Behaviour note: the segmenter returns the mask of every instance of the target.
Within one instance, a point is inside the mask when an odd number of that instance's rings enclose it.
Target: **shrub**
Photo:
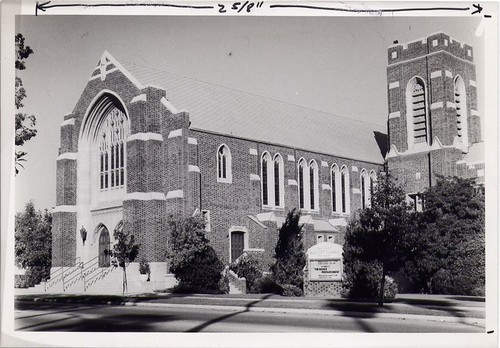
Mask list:
[[[257,289],[255,289],[255,284],[256,280],[262,277],[262,264],[259,258],[253,254],[244,253],[239,257],[230,265],[230,269],[234,272],[241,278],[245,278],[246,284],[247,293],[258,293]]]
[[[304,250],[302,225],[299,225],[300,216],[300,212],[294,209],[288,213],[285,221],[279,231],[279,235],[275,250],[275,263],[271,266],[272,278],[281,286],[292,285],[300,289],[303,289],[303,269],[306,263],[306,258]]]
[[[379,297],[381,273],[381,266],[375,262],[363,262],[356,259],[352,264],[352,268],[348,269],[344,274],[343,283],[342,282],[343,289],[341,293],[343,297],[358,299],[375,300]],[[391,277],[385,275],[384,300],[393,300],[398,292],[397,282]]]
[[[254,286],[255,293],[267,293],[282,294],[283,290],[282,287],[277,284],[272,278],[268,276],[265,276],[260,278],[255,281]]]
[[[144,259],[141,259],[140,263],[139,261],[139,273],[143,275],[148,275],[147,281],[150,281],[150,273],[151,275],[150,267],[149,263]]]
[[[303,290],[300,288],[296,286],[289,284],[287,284],[282,286],[282,294],[283,296],[292,297],[298,297],[303,296]]]
[[[169,222],[170,236],[169,242],[170,248],[167,256],[170,261],[170,270],[179,281],[176,291],[182,290],[186,292],[213,293],[222,293],[228,291],[228,286],[225,285],[225,281],[221,280],[224,267],[213,248],[209,244],[209,242],[204,233],[204,227],[202,219],[200,215],[196,216],[177,220],[171,217]]]

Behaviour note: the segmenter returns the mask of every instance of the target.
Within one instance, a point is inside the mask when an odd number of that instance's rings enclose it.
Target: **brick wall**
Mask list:
[[[75,265],[76,251],[76,228],[77,230],[76,212],[54,212],[52,215],[52,267],[62,267],[60,266],[69,267]]]
[[[304,270],[304,295],[314,297],[340,297],[342,289],[342,281],[309,281],[309,272],[307,266]]]

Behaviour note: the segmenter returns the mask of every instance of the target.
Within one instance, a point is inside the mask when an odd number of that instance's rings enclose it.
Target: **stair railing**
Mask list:
[[[115,264],[117,264],[116,259],[112,257],[110,264],[112,265],[108,267],[98,267],[94,269],[93,269],[89,272],[84,272],[83,275],[84,291],[87,291],[87,289],[98,281],[102,279],[116,268]]]
[[[50,279],[45,282],[45,284],[44,288],[45,292],[53,286],[58,283],[61,282],[63,283],[63,291],[64,289],[64,283],[66,274],[64,273],[64,269],[70,269],[74,267],[66,267],[62,266],[55,271],[55,272],[50,275]],[[79,264],[81,259],[82,258],[78,257],[74,259],[75,261],[75,265]],[[74,271],[70,271],[70,273],[72,272]]]

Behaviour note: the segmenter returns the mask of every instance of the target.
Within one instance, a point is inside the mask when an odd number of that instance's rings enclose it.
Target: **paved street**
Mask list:
[[[95,305],[16,301],[15,322],[15,330],[40,331],[73,331],[118,332],[122,331],[135,332],[407,332],[484,332],[484,327],[480,324],[464,320],[456,322],[442,321],[438,318],[432,319],[425,317],[415,320],[416,316],[410,319],[378,317],[370,314],[359,317],[344,315],[336,316],[323,314],[312,311],[310,315],[303,312],[254,312],[244,308],[216,308],[208,306],[190,307],[179,305]]]

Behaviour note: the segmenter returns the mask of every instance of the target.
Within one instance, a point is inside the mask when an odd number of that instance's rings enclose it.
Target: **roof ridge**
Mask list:
[[[183,78],[195,81],[209,85],[214,86],[228,90],[255,96],[256,97],[265,99],[296,107],[321,113],[350,121],[368,125],[372,125],[380,127],[384,127],[385,125],[351,118],[322,110],[314,109],[314,108],[292,103],[288,102],[278,99],[270,97],[260,95],[252,92],[244,91],[234,88],[226,86],[211,82],[205,81],[192,77],[186,76],[167,70],[160,69],[147,66],[136,63],[125,59],[121,59],[114,57],[117,61],[126,63],[134,65],[138,67],[149,69],[155,71],[166,73],[173,75],[177,77]],[[165,88],[165,86],[161,86],[159,87]]]

